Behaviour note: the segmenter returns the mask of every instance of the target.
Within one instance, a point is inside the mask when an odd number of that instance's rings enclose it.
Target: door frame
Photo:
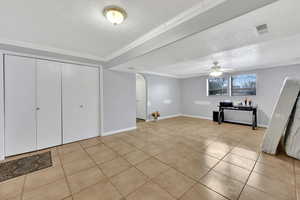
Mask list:
[[[0,160],[4,160],[5,158],[5,139],[4,122],[4,116],[5,118],[4,111],[4,74],[4,55],[1,51],[0,53]]]
[[[145,97],[146,95],[145,100],[145,121],[148,121],[148,117],[149,119],[148,114],[148,81],[145,75],[140,73],[136,73],[136,76],[140,76],[144,79],[145,83],[145,94],[146,92]]]

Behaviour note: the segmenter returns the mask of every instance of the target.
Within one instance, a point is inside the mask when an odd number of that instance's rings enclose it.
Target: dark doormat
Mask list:
[[[2,163],[0,163],[0,182],[1,182],[20,176],[36,171],[47,168],[52,166],[52,164],[51,151],[47,152],[22,158]]]

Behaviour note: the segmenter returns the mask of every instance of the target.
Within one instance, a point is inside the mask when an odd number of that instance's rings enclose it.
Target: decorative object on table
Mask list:
[[[42,153],[25,157],[17,159],[2,163],[0,163],[0,182],[1,182],[20,176],[33,172],[47,168],[52,166],[52,162],[51,153],[50,151],[48,152]]]
[[[245,106],[247,106],[247,103],[248,101],[246,97],[244,101]]]
[[[160,112],[158,111],[155,112],[154,113],[153,111],[152,116],[156,122],[158,120],[160,116]]]
[[[248,101],[248,105],[251,106],[252,106],[252,100],[250,98]]]
[[[233,104],[233,106],[242,106],[243,104],[243,102],[241,101],[234,101]]]

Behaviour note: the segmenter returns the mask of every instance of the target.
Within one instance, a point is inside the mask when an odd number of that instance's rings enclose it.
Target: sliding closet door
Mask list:
[[[62,70],[62,82],[63,115],[63,143],[67,143],[89,138],[94,137],[99,135],[99,74],[98,69],[82,66],[77,65],[65,64]]]
[[[36,91],[36,66],[35,59],[13,56],[5,56],[5,150],[6,156],[8,156],[22,153],[36,150],[36,101],[35,97]]]
[[[37,60],[37,148],[41,149],[62,144],[61,125],[61,64],[56,62],[41,60]]]

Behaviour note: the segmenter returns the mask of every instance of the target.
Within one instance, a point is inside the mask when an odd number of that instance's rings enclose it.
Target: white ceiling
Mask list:
[[[127,62],[118,65],[113,68],[117,70],[132,71],[141,72],[167,75],[182,78],[206,74],[214,61],[219,61],[221,66],[225,68],[229,68],[233,71],[237,71],[261,68],[266,68],[284,65],[300,63],[300,0],[280,0],[279,1],[209,29],[159,49],[138,57]],[[258,35],[255,29],[256,25],[267,23],[269,28],[269,33],[264,35]]]
[[[1,1],[0,11],[1,15],[0,20],[0,43],[36,49],[82,57],[97,60],[104,60],[110,57],[114,53],[160,25],[170,20],[182,12],[187,10],[192,7],[199,6],[199,4],[207,0],[167,0],[157,1],[141,0],[45,0],[9,0],[5,1]],[[110,5],[117,5],[125,8],[128,13],[128,17],[124,23],[118,26],[114,26],[107,21],[102,14],[103,7]],[[209,0],[213,2],[218,0]]]
[[[185,0],[165,0],[161,1],[135,0],[55,0],[48,1],[34,0],[19,1],[21,0],[11,0],[1,2],[0,11],[1,15],[0,20],[0,48],[5,50],[14,51],[22,53],[81,62],[104,65],[107,67],[112,67],[159,48],[184,37],[216,25],[273,2],[277,0]],[[122,25],[114,26],[107,21],[102,14],[103,8],[109,5],[117,5],[126,9],[128,13],[128,17]]]
[[[21,1],[17,0],[1,1],[0,12],[0,48],[19,52],[96,64],[122,71],[140,72],[166,75],[181,78],[206,74],[214,61],[219,61],[222,67],[236,71],[298,63],[300,52],[300,0],[184,0],[164,0],[159,2],[144,0],[55,0],[48,1],[34,0]],[[109,5],[117,5],[127,9],[128,17],[124,23],[118,26],[113,26],[102,15],[103,8]],[[269,34],[260,36],[256,33],[255,26],[265,23],[269,25]]]

